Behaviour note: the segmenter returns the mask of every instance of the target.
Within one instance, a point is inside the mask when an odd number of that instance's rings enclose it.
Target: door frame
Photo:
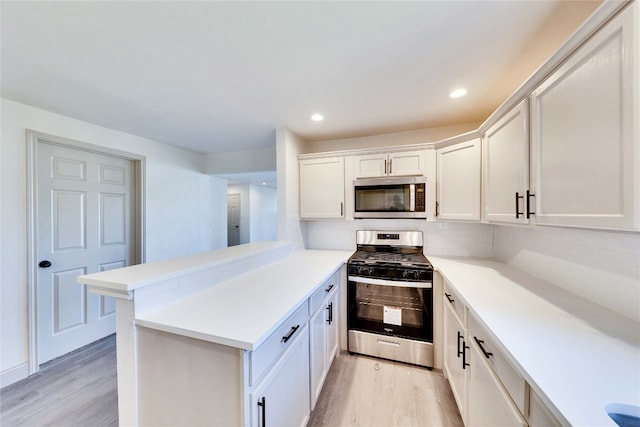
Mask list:
[[[132,243],[134,247],[134,263],[143,263],[145,259],[145,235],[144,231],[145,223],[145,181],[146,157],[136,154],[31,130],[26,128],[27,190],[27,273],[28,297],[28,333],[29,375],[39,372],[38,353],[37,272],[38,265],[37,254],[38,233],[37,224],[37,151],[39,143],[45,143],[86,152],[110,156],[132,161],[133,165],[132,229]]]

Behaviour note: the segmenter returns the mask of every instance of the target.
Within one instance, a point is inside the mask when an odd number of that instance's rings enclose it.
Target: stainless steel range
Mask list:
[[[433,268],[423,253],[423,234],[418,231],[356,231],[357,250],[350,258],[347,265],[348,277],[347,307],[348,313],[348,348],[351,353],[357,353],[424,366],[431,368],[433,364]]]

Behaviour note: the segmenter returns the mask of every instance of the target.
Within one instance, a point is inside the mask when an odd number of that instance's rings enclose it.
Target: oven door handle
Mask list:
[[[434,286],[431,281],[427,282],[419,281],[421,282],[400,281],[388,280],[372,278],[356,276],[348,276],[348,280],[354,282],[386,286],[406,287],[415,288],[421,288],[430,289]]]

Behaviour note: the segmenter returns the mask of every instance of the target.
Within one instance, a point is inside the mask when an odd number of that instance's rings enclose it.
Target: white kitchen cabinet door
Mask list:
[[[463,362],[467,362],[466,357],[469,353],[468,346],[465,342],[465,328],[457,317],[453,309],[445,298],[443,300],[444,310],[444,352],[443,369],[448,380],[462,418],[466,425],[467,409],[467,367],[463,366]],[[462,359],[464,354],[465,360]]]
[[[529,222],[526,211],[532,198],[527,198],[529,187],[529,134],[528,99],[525,99],[490,128],[485,133],[483,145],[485,166],[484,183],[484,206],[486,219],[490,222],[525,223]]]
[[[355,156],[354,160],[355,166],[355,177],[360,178],[383,177],[387,175],[388,165],[388,157],[386,153],[376,153],[378,154],[363,155]]]
[[[425,162],[424,151],[409,151],[407,152],[396,152],[388,154],[388,163],[389,165],[388,176],[421,176],[425,175]]]
[[[339,321],[337,299],[338,292],[336,287],[328,296],[322,305],[312,316],[310,320],[310,361],[311,409],[313,410],[320,394],[325,380],[332,363],[337,354],[339,345]]]
[[[529,427],[561,427],[562,425],[555,417],[533,390],[530,390],[529,411],[528,419],[527,419]]]
[[[437,150],[437,190],[436,213],[437,219],[467,220],[480,220],[481,155],[481,143],[479,138],[457,144]]]
[[[469,386],[468,393],[469,399],[468,416],[466,425],[473,426],[485,426],[489,427],[500,426],[526,426],[527,424],[509,396],[504,390],[500,382],[486,361],[484,356],[475,343],[471,343],[471,349],[467,352],[469,359]]]
[[[638,2],[634,2],[609,22],[582,46],[532,94],[532,189],[536,195],[535,219],[538,224],[629,230],[640,230],[640,173],[639,74],[640,37],[633,21],[638,17]]]
[[[327,362],[327,329],[326,325],[327,313],[324,305],[310,318],[310,375],[311,397],[311,411],[313,409],[321,392],[328,369]]]
[[[299,161],[300,177],[300,219],[311,219],[344,218],[345,187],[344,174],[344,158],[340,157],[304,160]]]
[[[329,298],[327,306],[329,319],[328,317],[327,322],[327,370],[329,369],[339,350],[339,327],[340,321],[339,310],[338,293],[337,288]]]
[[[295,341],[269,373],[250,394],[251,416],[251,427],[277,427],[284,426],[301,427],[305,426],[309,418],[310,411],[309,400],[309,329],[305,326],[299,331]]]
[[[424,150],[387,153],[380,153],[355,156],[355,178],[367,178],[391,176],[425,176],[425,155]]]

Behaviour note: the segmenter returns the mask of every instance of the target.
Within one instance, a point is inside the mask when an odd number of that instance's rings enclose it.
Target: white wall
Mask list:
[[[636,233],[552,227],[520,227],[494,226],[494,255],[498,260],[522,270],[629,318],[640,321],[640,234]]]
[[[423,232],[424,242],[424,251],[426,255],[451,256],[469,256],[490,258],[492,254],[493,231],[491,225],[475,223],[441,223],[427,222],[423,220],[398,220],[365,219],[361,220],[307,221],[307,229],[308,249],[315,249],[355,250],[355,236],[357,230],[415,230]]]
[[[469,123],[400,132],[341,139],[310,141],[305,142],[302,147],[302,153],[307,154],[356,149],[365,149],[380,148],[405,145],[431,143],[436,142],[472,131],[476,130],[481,123],[480,122]]]
[[[263,186],[253,185],[249,185],[250,195],[250,242],[277,240],[277,193],[276,189]]]
[[[306,224],[299,217],[299,172],[297,156],[302,153],[305,141],[292,132],[285,128],[279,128],[276,132],[277,170],[277,185],[278,191],[277,200],[278,222],[278,240],[291,242],[295,249],[301,249],[306,247]]]
[[[241,201],[240,226],[240,244],[261,241],[272,241],[277,240],[277,189],[257,185],[247,184],[240,185],[236,184],[228,186],[228,194],[240,193]]]
[[[226,217],[225,203],[219,203],[226,196],[226,181],[204,174],[204,160],[202,155],[139,137],[98,126],[8,100],[1,99],[1,205],[0,228],[2,236],[1,244],[0,321],[1,344],[0,353],[0,372],[3,383],[21,375],[28,364],[27,281],[27,202],[26,145],[25,130],[29,129],[140,155],[146,156],[146,209],[145,213],[146,261],[154,261],[226,246],[226,220],[221,228],[219,218]]]

